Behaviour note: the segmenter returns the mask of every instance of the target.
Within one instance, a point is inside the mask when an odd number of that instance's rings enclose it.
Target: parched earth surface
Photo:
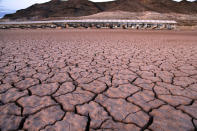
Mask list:
[[[71,29],[67,30],[0,30],[0,131],[14,130],[45,131],[100,131],[104,130],[109,131],[113,130],[118,131],[191,131],[197,130],[197,32],[156,31],[105,30],[95,30]]]

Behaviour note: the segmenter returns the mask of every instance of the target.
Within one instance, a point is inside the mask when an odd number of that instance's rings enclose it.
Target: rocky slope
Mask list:
[[[170,0],[118,0],[110,2],[102,2],[97,3],[86,0],[70,0],[66,1],[56,0],[52,0],[52,1],[42,4],[36,4],[26,9],[20,10],[13,14],[9,14],[4,17],[6,19],[39,19],[55,17],[71,17],[86,16],[94,14],[101,12],[110,11],[117,11],[117,10],[121,11],[136,12],[151,11],[161,13],[172,13],[193,14],[197,14],[197,1],[193,2],[189,2],[185,0],[181,2],[177,2]]]

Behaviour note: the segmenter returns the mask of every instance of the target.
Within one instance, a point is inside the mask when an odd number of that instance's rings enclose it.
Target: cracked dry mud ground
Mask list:
[[[127,131],[192,131],[197,130],[197,32],[153,31],[103,30],[0,30],[0,131],[14,130],[45,131],[100,131],[104,130]]]

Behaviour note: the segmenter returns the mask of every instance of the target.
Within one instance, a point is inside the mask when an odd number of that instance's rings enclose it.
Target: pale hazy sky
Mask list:
[[[7,13],[13,13],[17,10],[26,8],[36,3],[43,3],[51,0],[0,0],[0,17],[1,17]],[[110,1],[114,1],[112,0],[91,0],[90,1],[97,2]],[[180,0],[174,0],[177,1],[182,1]],[[191,0],[189,1],[193,1],[195,0]]]

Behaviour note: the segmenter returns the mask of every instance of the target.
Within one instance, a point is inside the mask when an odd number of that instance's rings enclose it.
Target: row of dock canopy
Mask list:
[[[0,22],[0,24],[4,25],[15,24],[38,24],[53,23],[143,23],[158,24],[175,24],[178,22],[171,20],[116,20],[118,19],[109,20],[105,19],[107,20],[93,19],[86,19],[82,20],[58,20],[42,21],[12,21],[4,22]]]

